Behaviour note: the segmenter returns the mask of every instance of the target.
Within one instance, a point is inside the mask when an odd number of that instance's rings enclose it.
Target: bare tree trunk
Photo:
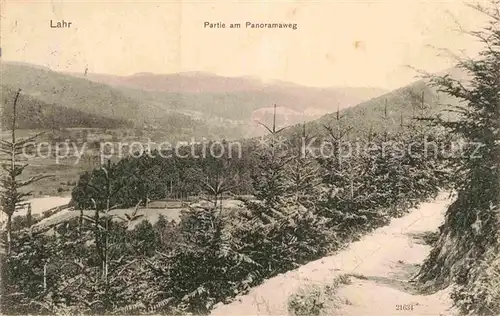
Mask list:
[[[81,239],[83,232],[83,209],[84,208],[80,209],[79,222],[79,233]]]
[[[43,278],[43,288],[45,292],[47,289],[47,262],[44,263]]]
[[[7,233],[7,255],[10,255],[11,251],[11,234],[12,218],[12,214],[8,214],[7,217],[6,229]]]
[[[11,142],[11,165],[10,176],[13,183],[17,175],[16,172],[16,133],[15,135],[16,127],[16,120],[17,112],[16,114],[17,103],[21,90],[22,89],[18,89],[13,105],[13,117],[12,121]],[[12,216],[15,211],[16,206],[15,201],[11,203],[9,202],[10,209],[7,210],[8,214],[7,215],[7,244],[8,242],[7,249],[7,254],[11,254],[11,240],[12,220]],[[10,194],[13,192],[9,192],[6,194]],[[14,190],[15,193],[15,187]]]
[[[28,206],[27,214],[26,215],[27,223],[28,227],[31,227],[32,225],[32,214],[31,203],[29,203]]]
[[[10,156],[9,163],[2,164],[2,168],[7,171],[7,176],[0,179],[0,187],[6,192],[2,192],[2,210],[7,216],[7,222],[6,226],[7,234],[7,254],[11,254],[12,242],[12,217],[16,210],[16,206],[21,206],[25,196],[27,196],[31,193],[24,193],[19,191],[19,189],[46,177],[47,176],[35,176],[26,181],[18,181],[17,179],[21,174],[26,166],[19,166],[17,160],[17,155],[21,154],[21,150],[25,144],[27,144],[37,137],[38,135],[32,136],[32,137],[16,139],[16,130],[17,104],[20,95],[21,89],[18,89],[13,104],[13,114],[11,130],[11,140],[9,141],[0,138],[0,151],[9,155]],[[27,221],[31,222],[31,213]]]
[[[105,229],[105,242],[103,252],[104,250],[103,262],[103,266],[104,280],[106,280],[107,282],[108,268],[108,262],[109,232],[109,212],[111,209],[111,205],[110,201],[112,193],[111,182],[109,175],[110,167],[110,162],[108,159],[108,168],[106,171],[106,186],[107,190],[106,203]]]
[[[101,242],[99,226],[99,219],[100,219],[99,215],[99,211],[97,207],[97,205],[95,205],[94,225],[94,236],[95,240],[96,250],[101,262],[101,269],[103,267],[102,262],[104,262],[102,245]]]

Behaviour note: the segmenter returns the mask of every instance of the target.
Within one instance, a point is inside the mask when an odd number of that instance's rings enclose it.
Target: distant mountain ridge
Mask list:
[[[210,117],[218,117],[245,122],[251,130],[250,134],[259,133],[260,127],[254,121],[269,121],[271,117],[266,110],[276,104],[283,109],[288,109],[278,113],[278,119],[282,124],[289,125],[299,122],[313,120],[324,114],[334,111],[338,108],[344,109],[388,92],[380,88],[362,87],[333,87],[329,88],[307,87],[293,83],[277,80],[264,82],[254,77],[226,77],[204,72],[195,71],[170,74],[139,73],[128,76],[118,76],[88,73],[85,78],[100,83],[107,84],[122,90],[128,97],[145,99],[152,103],[165,104],[179,111],[191,110]],[[72,73],[71,76],[82,77],[85,75]],[[294,115],[288,114],[290,109]]]
[[[63,73],[50,70],[46,67],[16,62],[2,62],[0,69],[2,88],[13,90],[21,89],[29,102],[54,106],[58,110],[46,111],[44,115],[57,112],[61,120],[65,108],[73,110],[72,117],[78,113],[91,115],[93,119],[83,120],[70,119],[67,125],[82,124],[90,124],[97,120],[101,126],[105,122],[97,118],[103,118],[112,121],[112,127],[123,122],[124,126],[138,128],[167,129],[170,133],[182,128],[184,136],[190,133],[212,137],[237,138],[251,136],[263,131],[256,121],[268,122],[271,118],[268,109],[277,103],[283,110],[283,115],[279,118],[283,124],[289,125],[314,119],[326,113],[351,106],[383,93],[383,90],[375,88],[320,88],[306,87],[291,83],[278,81],[264,82],[254,77],[225,77],[198,71],[166,75],[146,73],[138,73],[131,76],[117,76],[104,74],[80,73]],[[46,122],[51,121],[50,117],[45,117],[39,121]],[[29,127],[34,125],[29,122],[25,122]],[[4,97],[4,104],[9,103]]]
[[[238,77],[227,77],[205,72],[193,71],[170,74],[158,74],[146,72],[142,73],[136,73],[129,76],[120,76],[104,74],[88,73],[86,75],[79,73],[67,73],[76,77],[85,77],[92,81],[118,86],[153,91],[188,93],[199,92],[211,93],[216,92],[259,91],[265,90],[271,92],[276,90],[297,89],[318,93],[335,93],[339,95],[345,95],[352,99],[351,103],[364,99],[376,96],[388,92],[382,88],[364,87],[332,87],[328,88],[308,87],[289,82],[279,80],[275,80],[264,82],[255,77],[248,76]],[[360,98],[357,94],[364,95]]]
[[[369,127],[375,130],[387,128],[397,130],[398,124],[411,121],[416,104],[423,102],[433,115],[442,110],[446,103],[457,103],[429,87],[421,80],[390,92],[375,88],[314,88],[281,81],[264,82],[252,77],[225,77],[203,72],[191,72],[165,75],[146,73],[139,73],[129,76],[120,76],[101,74],[72,74],[55,72],[45,68],[22,63],[1,63],[3,103],[8,104],[7,96],[11,97],[17,88],[22,88],[26,101],[34,106],[25,113],[32,113],[38,123],[25,119],[23,124],[30,127],[52,123],[55,119],[50,115],[57,115],[57,120],[67,116],[69,127],[76,124],[105,126],[108,119],[109,128],[124,127],[165,129],[172,134],[182,131],[181,135],[194,135],[232,139],[250,137],[265,131],[256,122],[271,123],[273,104],[277,104],[279,126],[290,126],[289,131],[299,130],[293,125],[307,121],[308,130],[315,134],[324,134],[324,125],[336,124],[334,112],[339,109],[344,117],[344,123],[354,127],[353,133],[366,131]],[[439,74],[447,74],[462,79],[468,76],[458,69],[449,69]],[[389,119],[383,119],[386,103]],[[47,107],[46,111],[40,111],[40,107]]]

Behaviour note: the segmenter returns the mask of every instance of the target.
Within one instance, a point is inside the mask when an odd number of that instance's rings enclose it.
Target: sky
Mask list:
[[[484,25],[484,18],[465,5],[462,0],[434,1],[400,0],[372,1],[133,1],[70,1],[54,2],[1,0],[0,40],[2,60],[26,62],[45,66],[58,71],[103,73],[121,75],[129,75],[140,72],[165,73],[200,71],[226,76],[250,76],[268,80],[284,80],[308,86],[364,86],[394,89],[415,81],[417,73],[411,67],[431,72],[437,72],[453,66],[453,60],[443,50],[474,56],[480,47],[477,41],[459,31],[459,26],[467,30],[474,30]],[[285,29],[245,29],[245,22],[274,23],[297,23],[297,30]],[[72,22],[71,28],[59,29],[50,27],[50,20]],[[204,28],[204,22],[226,22],[226,29]],[[242,29],[229,29],[229,23],[242,23]]]

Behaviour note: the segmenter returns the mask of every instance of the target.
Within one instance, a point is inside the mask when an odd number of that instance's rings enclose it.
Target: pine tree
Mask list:
[[[261,123],[269,133],[267,137],[262,137],[260,143],[260,147],[256,150],[255,154],[257,158],[257,165],[256,172],[252,175],[255,194],[258,200],[262,202],[265,208],[270,209],[276,209],[283,203],[287,193],[287,182],[286,169],[290,159],[287,151],[285,139],[279,135],[284,128],[278,129],[276,123],[276,105],[274,105],[273,123],[271,127]]]
[[[487,282],[481,280],[495,278],[494,272],[487,277],[484,265],[477,262],[487,262],[487,254],[492,254],[492,258],[498,258],[500,251],[500,216],[499,212],[500,194],[500,18],[500,1],[491,1],[491,7],[475,6],[479,11],[485,13],[490,19],[488,26],[479,31],[470,32],[485,45],[477,59],[460,60],[458,66],[470,75],[471,79],[466,83],[447,76],[431,76],[431,83],[441,91],[462,101],[464,105],[454,107],[450,110],[459,115],[457,120],[439,120],[439,124],[462,137],[466,143],[463,154],[460,158],[453,161],[454,170],[459,176],[454,186],[458,193],[457,199],[447,211],[445,222],[441,229],[440,238],[420,272],[420,280],[442,288],[453,282],[458,285],[453,295],[462,311],[476,315],[498,315],[500,311],[500,293],[497,289],[486,286]],[[497,270],[496,278],[498,284],[499,279]]]
[[[368,218],[362,213],[367,209],[363,202],[367,196],[365,192],[367,184],[365,174],[367,170],[367,166],[362,156],[357,153],[349,140],[349,134],[352,129],[350,125],[344,126],[343,121],[344,116],[337,109],[336,116],[336,121],[334,126],[323,126],[329,135],[329,139],[332,149],[329,154],[318,158],[320,163],[325,171],[323,178],[323,182],[327,189],[327,195],[322,207],[322,215],[328,218],[332,219],[331,224],[340,236],[351,236],[353,230],[359,231],[358,227],[366,224]]]
[[[295,139],[290,150],[292,158],[288,164],[286,174],[288,184],[289,182],[288,194],[292,196],[295,203],[300,204],[309,209],[315,209],[323,193],[321,186],[321,170],[320,166],[314,158],[308,152],[304,150],[304,145],[308,143],[311,139],[306,130],[306,125],[303,123],[302,132],[299,139],[299,137]]]
[[[2,191],[1,198],[1,204],[2,212],[6,214],[7,218],[6,226],[7,240],[7,254],[10,254],[11,249],[12,231],[12,217],[16,210],[27,207],[30,204],[25,202],[25,198],[32,193],[20,191],[20,189],[49,176],[46,175],[37,175],[25,180],[19,179],[28,164],[22,162],[24,158],[22,157],[24,146],[36,139],[40,134],[25,138],[20,138],[16,137],[17,104],[21,93],[21,89],[19,89],[16,94],[13,104],[11,132],[11,140],[0,139],[0,152],[9,156],[1,160],[9,162],[2,163],[1,167],[5,171],[0,182],[0,187]]]

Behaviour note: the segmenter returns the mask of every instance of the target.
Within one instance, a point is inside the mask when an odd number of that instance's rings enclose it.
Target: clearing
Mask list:
[[[132,229],[138,224],[144,220],[148,220],[152,224],[156,223],[161,214],[168,220],[180,221],[181,211],[187,207],[183,206],[188,204],[192,206],[201,205],[208,205],[208,202],[187,202],[176,200],[170,201],[154,201],[150,203],[150,207],[148,208],[142,206],[138,208],[137,215],[142,216],[131,222],[129,228]],[[64,222],[80,216],[80,210],[74,210],[64,209],[44,219],[34,225],[42,227]],[[69,203],[70,198],[49,197],[51,198],[42,198],[30,200],[33,208],[40,212],[56,206]],[[125,218],[125,214],[132,214],[136,208],[133,207],[122,209],[114,209],[109,211],[109,215],[119,218]],[[227,199],[223,201],[224,208],[229,211],[243,207],[243,203],[238,200]],[[95,210],[84,210],[82,214],[92,217],[94,216]],[[42,202],[48,202],[52,202],[51,207],[45,203],[45,208],[41,207]],[[25,209],[23,214],[20,210],[16,215],[26,215]],[[101,211],[101,216],[105,215]]]
[[[429,295],[419,294],[410,280],[431,249],[426,241],[444,220],[444,214],[451,201],[447,194],[442,194],[436,200],[422,204],[408,214],[400,218],[393,219],[389,225],[378,229],[351,244],[347,248],[327,257],[309,263],[297,269],[277,276],[267,280],[262,284],[252,289],[247,295],[239,296],[231,303],[226,305],[218,304],[211,315],[288,315],[288,299],[295,293],[309,287],[326,287],[342,274],[351,275],[349,284],[339,286],[331,300],[334,304],[325,304],[319,314],[326,315],[361,316],[418,315],[425,316],[454,315],[448,289]]]

